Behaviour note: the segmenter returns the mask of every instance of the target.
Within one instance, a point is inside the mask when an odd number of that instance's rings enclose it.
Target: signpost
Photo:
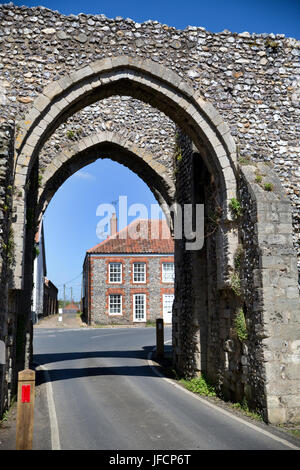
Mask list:
[[[34,415],[35,382],[35,371],[28,369],[18,372],[18,387],[17,410],[16,439],[16,450],[32,450]]]
[[[156,356],[162,358],[164,357],[164,325],[163,320],[162,318],[158,318],[157,320],[156,318]]]

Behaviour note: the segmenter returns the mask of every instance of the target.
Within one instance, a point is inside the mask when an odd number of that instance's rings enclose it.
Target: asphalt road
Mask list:
[[[267,426],[248,423],[215,406],[209,406],[206,402],[159,376],[149,364],[148,357],[155,344],[155,328],[78,329],[44,328],[34,330],[34,361],[42,366],[47,372],[43,377],[50,391],[50,412],[52,427],[53,448],[65,450],[200,450],[292,450],[284,436],[271,435]],[[171,327],[165,327],[165,341],[171,338]]]

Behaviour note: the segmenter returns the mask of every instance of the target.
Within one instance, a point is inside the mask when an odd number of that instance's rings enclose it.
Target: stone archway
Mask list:
[[[45,143],[62,122],[82,108],[102,99],[115,95],[128,95],[149,104],[166,114],[187,136],[193,142],[216,186],[216,193],[222,212],[219,229],[219,235],[216,242],[217,250],[222,256],[217,263],[218,275],[220,289],[230,285],[230,274],[233,268],[233,258],[237,243],[237,226],[233,220],[229,205],[230,199],[236,197],[237,184],[236,179],[236,149],[228,127],[215,109],[190,88],[179,75],[149,60],[143,60],[127,57],[119,57],[100,60],[47,86],[39,97],[34,102],[31,111],[19,125],[20,131],[16,138],[15,173],[15,190],[25,197],[19,200],[17,206],[17,219],[13,224],[23,224],[23,231],[16,229],[18,250],[16,254],[17,264],[23,269],[15,272],[15,288],[21,288],[30,291],[30,272],[33,234],[32,227],[24,234],[25,224],[29,208],[31,212],[36,212],[37,200],[38,157]],[[170,189],[175,184],[169,181],[162,167],[155,164],[153,159],[139,155],[138,161],[143,161],[143,168],[134,170],[138,173],[144,173],[143,180],[152,180],[151,184],[161,202],[169,204],[176,200],[176,194],[171,198]],[[89,145],[92,150],[110,141],[110,152],[114,145],[120,148],[120,139],[112,138],[107,132],[100,136],[89,137],[86,142],[82,141],[75,149],[67,149],[53,161],[54,167],[70,165],[75,158],[74,153],[79,155]],[[194,350],[190,350],[183,362],[194,363],[193,355],[198,355],[198,346],[193,343]],[[49,168],[44,176],[51,186],[54,168]],[[127,153],[139,153],[133,148],[127,148]],[[200,372],[201,368],[196,365],[193,372]],[[126,146],[122,142],[123,154]],[[44,195],[45,202],[48,197]]]
[[[224,220],[231,220],[229,205],[230,199],[236,196],[236,148],[228,127],[215,109],[190,88],[180,76],[162,66],[148,60],[137,59],[125,56],[100,60],[68,75],[46,87],[43,92],[34,102],[31,111],[19,125],[20,131],[16,138],[15,177],[16,190],[20,192],[24,189],[40,150],[47,139],[66,118],[85,106],[98,100],[115,94],[132,96],[150,104],[162,111],[187,133],[204,157],[206,165],[218,181],[220,186],[220,194],[224,216]],[[225,257],[226,261],[224,266],[232,265],[234,250],[236,246],[236,237],[232,233],[230,237],[226,234],[227,241],[224,245]],[[25,220],[25,204],[18,203],[18,224]],[[22,266],[24,262],[21,241],[17,243],[20,251],[16,254],[17,264]],[[15,275],[15,286],[21,288],[22,273]]]
[[[260,250],[264,228],[258,212],[264,212],[264,195],[257,191],[254,178],[239,169],[237,163],[236,148],[228,127],[215,109],[196,92],[187,85],[181,76],[151,61],[125,57],[115,57],[98,61],[78,70],[47,86],[39,97],[34,101],[31,111],[19,125],[20,129],[16,139],[15,168],[15,191],[22,195],[16,202],[16,217],[13,223],[16,239],[16,263],[14,287],[20,289],[30,285],[29,272],[27,281],[21,267],[30,266],[30,243],[24,244],[26,221],[26,203],[30,202],[36,207],[38,159],[41,150],[49,137],[61,123],[84,106],[114,95],[127,95],[145,102],[162,111],[173,120],[180,129],[180,142],[188,164],[179,171],[183,185],[190,181],[192,161],[195,155],[196,176],[207,186],[203,192],[195,192],[194,202],[207,201],[210,194],[217,202],[221,214],[213,237],[200,257],[187,256],[179,245],[178,253],[183,255],[181,261],[188,263],[189,269],[181,275],[176,291],[182,294],[176,308],[184,313],[192,310],[190,315],[175,315],[173,345],[179,356],[177,363],[190,375],[200,374],[210,360],[210,370],[215,369],[221,376],[223,390],[232,391],[231,379],[236,377],[229,368],[233,365],[239,368],[249,360],[246,347],[237,352],[233,351],[230,334],[236,309],[241,307],[241,300],[232,287],[232,274],[236,275],[236,261],[238,241],[243,241],[250,231],[255,246],[248,245],[245,282],[248,289],[255,288],[259,295],[250,301],[259,320],[259,329],[253,320],[251,332],[251,346],[253,354],[257,351],[255,362],[245,384],[241,390],[254,406],[259,405],[266,419],[273,422],[285,421],[288,412],[296,420],[295,406],[288,407],[286,391],[283,402],[280,397],[284,395],[279,361],[272,356],[278,353],[275,346],[268,342],[267,351],[263,340],[269,336],[264,320],[272,322],[271,308],[267,301],[271,290],[265,277],[267,266],[264,250]],[[280,338],[290,337],[289,351],[280,360],[286,363],[292,360],[294,368],[288,368],[292,375],[298,366],[296,349],[298,343],[287,329],[280,330]],[[167,200],[169,182],[150,160],[142,157],[159,183],[156,192]],[[249,210],[250,217],[245,216],[243,222],[230,212],[230,202],[237,199],[238,192],[243,198],[243,208]],[[190,309],[189,298],[191,291],[201,287],[207,292],[213,286],[212,292],[203,301],[198,297]],[[76,161],[76,155],[87,150],[79,147],[63,157],[62,166]],[[267,201],[269,211],[277,197],[282,201],[282,194],[274,192]],[[102,143],[114,139],[107,134],[102,136]],[[49,167],[48,182],[54,175],[55,171]],[[271,354],[270,364],[265,365],[269,350]],[[189,195],[182,197],[182,202],[189,202]],[[138,150],[126,148],[130,152],[138,155]],[[126,147],[124,143],[114,141],[115,145]],[[266,257],[270,256],[270,248],[266,246]],[[50,196],[42,195],[41,204]],[[210,255],[212,259],[209,266],[205,263]],[[295,388],[296,378],[289,379]],[[100,144],[92,140],[90,147]],[[183,286],[188,287],[187,292],[183,294]],[[290,230],[290,222],[283,230]],[[285,213],[282,202],[280,210]],[[197,266],[201,266],[201,271],[197,271]],[[293,387],[293,399],[296,394]]]

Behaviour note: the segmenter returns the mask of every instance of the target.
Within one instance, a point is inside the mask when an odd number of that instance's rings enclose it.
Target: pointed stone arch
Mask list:
[[[113,95],[127,95],[145,102],[165,113],[171,119],[187,134],[203,157],[208,168],[218,182],[220,189],[224,221],[231,221],[231,214],[229,208],[229,200],[236,196],[236,147],[228,126],[214,107],[200,96],[198,92],[188,86],[184,79],[176,73],[150,60],[121,56],[101,59],[48,85],[35,100],[30,111],[19,125],[20,130],[16,138],[15,161],[15,183],[16,191],[22,192],[28,182],[33,166],[44,144],[62,122],[82,108],[95,102]],[[224,233],[225,264],[232,264],[233,256],[237,243],[235,234]],[[17,204],[17,224],[25,226],[25,198]],[[16,259],[19,266],[24,265],[24,245],[21,240],[17,240],[17,248]],[[20,271],[15,275],[15,286],[21,289],[22,275]]]
[[[214,166],[223,176],[224,189],[228,190],[233,187],[236,162],[236,147],[228,126],[215,108],[201,97],[198,92],[188,86],[183,78],[170,70],[149,60],[134,59],[126,56],[107,59],[102,59],[68,75],[59,80],[48,85],[35,100],[31,110],[23,121],[19,123],[20,131],[16,139],[16,175],[20,166],[25,165],[30,169],[43,143],[65,119],[83,107],[103,98],[117,94],[122,95],[127,94],[150,104],[162,111],[187,132],[197,147],[208,146],[211,153],[211,160],[207,162],[209,166]]]
[[[153,155],[138,147],[115,132],[106,131],[104,132],[96,132],[67,147],[46,167],[44,171],[38,196],[38,219],[41,218],[53,196],[57,190],[66,179],[80,169],[100,158],[109,158],[129,168],[142,178],[149,187],[168,218],[169,218],[168,207],[174,203],[175,191],[175,187],[173,181],[167,176],[168,170],[163,164],[156,161]]]

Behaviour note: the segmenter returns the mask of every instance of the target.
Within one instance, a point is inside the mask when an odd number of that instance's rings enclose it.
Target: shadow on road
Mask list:
[[[83,377],[100,376],[137,376],[154,377],[158,378],[158,375],[154,372],[152,368],[145,364],[144,362],[150,352],[153,351],[154,346],[147,346],[142,348],[144,350],[106,351],[72,352],[64,353],[36,354],[33,358],[35,364],[44,365],[66,361],[94,358],[118,358],[122,359],[126,358],[141,359],[141,365],[132,366],[128,365],[96,367],[77,368],[75,361],[73,367],[53,369],[48,368],[48,379],[41,369],[36,371],[36,383],[41,384],[47,382],[50,378],[50,382]],[[166,345],[165,350],[167,354],[172,347]]]

